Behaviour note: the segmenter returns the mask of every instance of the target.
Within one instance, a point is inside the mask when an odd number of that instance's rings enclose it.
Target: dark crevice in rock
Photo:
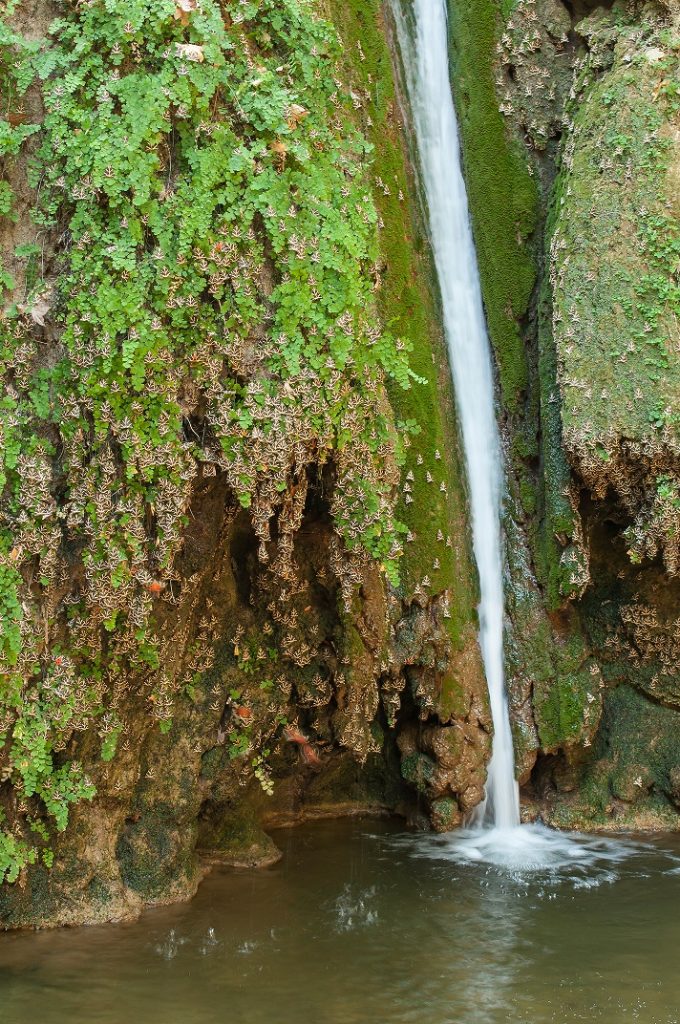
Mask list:
[[[583,18],[588,16],[598,9],[605,11],[609,11],[613,9],[616,0],[561,0],[562,5],[568,13],[574,27]]]
[[[231,544],[231,564],[241,603],[246,606],[250,604],[253,593],[253,580],[258,567],[257,551],[258,547],[258,542],[251,524],[247,516],[243,513],[235,523]]]

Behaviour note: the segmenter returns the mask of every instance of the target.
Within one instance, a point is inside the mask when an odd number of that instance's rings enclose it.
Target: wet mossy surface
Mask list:
[[[680,38],[650,30],[646,38],[640,30],[621,33],[613,66],[588,89],[575,111],[572,143],[567,148],[553,203],[557,212],[552,242],[556,277],[554,323],[563,397],[562,414],[565,430],[583,435],[581,443],[600,445],[600,459],[608,461],[606,438],[612,431],[628,439],[657,438],[666,419],[672,429],[680,383],[680,362],[676,357],[679,299],[674,277],[680,252],[680,232],[677,221],[677,166],[680,161],[674,134],[678,127],[678,103],[673,84],[678,79]]]
[[[592,677],[585,668],[581,668],[583,652],[581,637],[577,634],[568,638],[562,650],[552,648],[552,657],[546,666],[548,671],[534,678],[533,707],[540,742],[543,749],[549,750],[577,743],[592,734],[599,718],[600,701],[599,686],[599,671]],[[550,649],[552,639],[547,628],[542,635],[536,638],[537,646],[544,645],[546,650]],[[591,714],[591,704],[594,708]]]
[[[677,83],[680,66],[680,36],[670,28],[662,29],[652,20],[619,28],[609,68],[591,84],[592,68],[587,61],[575,85],[580,91],[554,197],[555,222],[550,244],[550,273],[553,293],[552,332],[556,355],[564,446],[573,470],[596,500],[603,501],[610,488],[628,520],[623,529],[633,565],[661,554],[670,576],[680,574],[680,412],[677,399],[680,394],[680,286],[677,279],[680,239],[677,200],[680,122]],[[593,16],[592,34],[601,36],[609,25],[606,18]]]
[[[676,712],[650,701],[632,686],[620,685],[607,693],[598,737],[588,757],[565,774],[563,770],[557,774],[566,780],[566,795],[554,803],[550,819],[554,824],[564,827],[584,827],[677,829],[680,822],[676,807],[677,793],[677,769],[680,764],[680,736]]]
[[[423,794],[427,792],[428,784],[432,781],[436,768],[436,764],[433,759],[422,753],[414,753],[406,756],[402,759],[401,766],[402,775],[417,791]]]
[[[490,0],[449,0],[452,77],[461,137],[465,175],[490,339],[495,353],[503,405],[510,413],[519,411],[528,387],[530,368],[521,324],[528,313],[537,271],[531,240],[539,221],[540,207],[538,187],[529,170],[528,157],[521,144],[508,130],[501,113],[495,83],[496,46],[502,30],[501,14],[508,14],[509,4]]]
[[[407,117],[394,84],[393,58],[389,48],[390,28],[387,6],[377,0],[338,0],[327,5],[343,42],[344,57],[363,101],[357,112],[363,130],[374,148],[374,197],[381,219],[379,237],[383,266],[377,305],[394,331],[411,342],[410,366],[424,383],[413,383],[408,391],[387,386],[397,423],[412,423],[417,431],[408,438],[398,514],[414,538],[404,543],[403,592],[407,595],[426,581],[423,590],[428,595],[447,590],[451,593],[449,635],[459,650],[467,639],[466,626],[474,620],[477,597],[476,573],[470,552],[466,512],[467,500],[448,361],[440,324],[436,281],[414,180],[407,156],[408,140]]]
[[[240,805],[213,809],[212,814],[207,821],[201,822],[199,830],[199,849],[203,849],[208,860],[213,863],[221,863],[237,867],[260,867],[275,863],[281,855],[271,837],[263,830],[254,807],[245,802]]]
[[[123,884],[147,900],[153,900],[167,895],[171,888],[196,878],[197,872],[197,863],[194,852],[195,840],[195,824],[187,822],[179,829],[176,807],[159,802],[155,804],[141,807],[127,821],[116,846],[116,855]]]

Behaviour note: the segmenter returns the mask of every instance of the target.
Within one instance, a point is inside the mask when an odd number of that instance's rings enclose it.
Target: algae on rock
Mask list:
[[[630,523],[625,534],[634,563],[661,555],[669,575],[680,574],[680,286],[677,277],[680,243],[676,182],[680,165],[680,112],[678,107],[679,39],[670,31],[655,32],[644,25],[622,33],[615,44],[613,66],[588,87],[589,69],[586,61],[579,84],[585,93],[575,112],[556,195],[556,216],[550,245],[553,298],[553,337],[557,352],[564,445],[575,472],[595,500],[603,500],[611,490]]]

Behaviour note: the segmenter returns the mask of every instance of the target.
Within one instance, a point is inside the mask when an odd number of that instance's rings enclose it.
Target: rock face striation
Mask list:
[[[101,921],[135,916],[144,905],[189,897],[210,863],[267,864],[278,855],[264,828],[316,815],[393,812],[442,830],[457,826],[482,797],[492,731],[476,633],[477,586],[470,548],[466,492],[449,374],[388,13],[377,0],[110,0],[79,5],[12,0],[0,19],[0,916],[4,928]],[[675,827],[680,804],[679,651],[680,408],[678,302],[678,12],[670,5],[511,0],[450,0],[452,74],[506,449],[507,663],[517,762],[526,811],[561,825]]]

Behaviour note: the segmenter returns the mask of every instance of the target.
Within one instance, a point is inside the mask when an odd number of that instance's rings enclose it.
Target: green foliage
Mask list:
[[[255,777],[258,781],[263,791],[269,796],[273,795],[274,789],[274,785],[267,759],[271,751],[266,748],[252,760],[251,765]]]
[[[406,389],[414,375],[408,365],[409,346],[381,328],[374,293],[379,276],[378,221],[367,171],[372,152],[345,109],[335,34],[305,0],[263,0],[250,4],[206,0],[184,18],[171,0],[108,0],[64,9],[46,41],[21,38],[11,27],[12,4],[0,22],[0,80],[11,111],[30,86],[42,88],[46,117],[40,126],[0,120],[0,154],[14,160],[28,138],[40,131],[40,145],[30,167],[40,230],[58,228],[57,287],[41,281],[40,251],[31,246],[14,255],[27,263],[27,294],[0,314],[0,372],[3,382],[0,602],[2,621],[0,727],[8,745],[12,784],[64,828],[70,804],[93,793],[87,778],[59,752],[70,735],[103,718],[111,699],[110,680],[137,673],[145,680],[153,713],[164,728],[170,728],[172,703],[188,680],[162,675],[152,629],[153,600],[170,582],[193,483],[205,464],[224,472],[237,499],[266,525],[309,461],[336,463],[337,483],[332,512],[347,551],[375,558],[396,585],[403,530],[394,515],[393,490],[397,444],[382,382]],[[14,866],[35,857],[31,844],[6,838],[6,857]],[[76,563],[80,569],[75,593],[57,596],[56,580]],[[46,349],[38,331],[47,317],[58,328],[59,342]],[[116,730],[103,733],[102,758],[114,756]],[[9,184],[0,191],[3,216],[11,215]],[[0,285],[11,292],[14,283],[4,270]],[[58,637],[64,654],[53,657]]]
[[[121,730],[121,728],[119,727],[106,734],[102,742],[101,755],[101,759],[106,762],[111,761],[115,755],[117,745]]]
[[[387,383],[390,402],[399,419],[396,456],[404,471],[398,515],[407,528],[400,568],[402,589],[408,595],[425,582],[426,592],[435,594],[447,589],[451,594],[449,635],[458,650],[467,642],[469,623],[475,619],[475,572],[468,545],[464,475],[456,427],[450,372],[441,331],[441,319],[436,306],[437,284],[407,157],[406,141],[393,81],[393,68],[384,25],[384,7],[380,0],[334,0],[328,5],[343,41],[343,61],[351,78],[356,119],[374,146],[374,195],[380,218],[381,284],[376,296],[384,320],[410,344],[409,363],[423,383],[405,390],[389,379]]]
[[[18,594],[21,578],[18,572],[10,565],[0,565],[0,652],[4,661],[10,666],[15,665],[21,648],[21,638],[20,625],[22,614]]]
[[[11,213],[14,194],[9,184],[5,181],[0,181],[0,217],[8,217]]]
[[[17,881],[22,868],[28,864],[35,864],[38,856],[35,848],[13,834],[0,828],[0,883],[5,882],[12,883]]]

